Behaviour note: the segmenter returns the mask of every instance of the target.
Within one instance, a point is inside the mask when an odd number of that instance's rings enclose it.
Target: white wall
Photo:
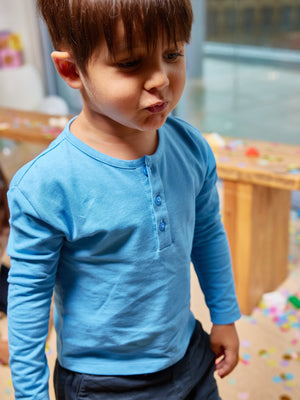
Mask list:
[[[15,68],[0,69],[0,106],[4,107],[15,108],[26,110],[37,110],[45,95],[45,78],[43,58],[38,20],[35,7],[35,0],[0,0],[0,30],[4,31],[8,31],[19,34],[23,44],[25,65]]]
[[[25,63],[34,65],[40,73],[42,79],[44,79],[44,72],[41,48],[38,24],[35,7],[35,0],[0,0],[0,30],[7,30],[21,34],[22,42],[23,42]]]

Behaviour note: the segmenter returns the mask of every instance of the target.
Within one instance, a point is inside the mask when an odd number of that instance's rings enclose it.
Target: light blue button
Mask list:
[[[159,230],[162,232],[164,232],[166,228],[166,223],[163,221],[161,221],[159,225]]]
[[[160,196],[161,195],[157,195],[155,199],[155,203],[158,207],[159,206],[162,204],[162,200]]]

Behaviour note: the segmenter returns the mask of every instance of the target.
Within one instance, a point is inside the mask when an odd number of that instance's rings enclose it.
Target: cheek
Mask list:
[[[174,91],[174,93],[175,91],[177,96],[181,97],[183,91],[185,86],[186,81],[186,77],[185,70],[173,75],[172,79]]]
[[[95,89],[99,96],[104,96],[104,99],[113,103],[120,104],[124,106],[129,105],[128,103],[132,103],[137,96],[139,92],[139,88],[138,83],[134,81],[129,79],[118,79],[118,78],[106,80],[104,78]]]

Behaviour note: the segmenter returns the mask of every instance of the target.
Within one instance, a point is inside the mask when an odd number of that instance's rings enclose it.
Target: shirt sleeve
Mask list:
[[[192,252],[192,261],[202,290],[204,294],[206,303],[210,311],[211,320],[215,324],[228,324],[233,322],[240,318],[240,313],[237,301],[233,276],[229,246],[225,230],[221,220],[218,191],[216,185],[217,180],[216,165],[212,151],[206,142],[206,171],[204,183],[196,200],[196,216],[194,238]]]
[[[45,346],[48,330],[48,325],[51,299],[54,285],[59,254],[63,236],[41,219],[38,213],[18,187],[14,187],[9,190],[8,195],[10,210],[10,220],[11,228],[8,246],[8,253],[11,258],[11,267],[9,275],[8,314],[8,327],[10,354],[10,363],[13,383],[15,391],[15,398],[25,400],[49,400],[48,387],[49,371],[45,351]]]

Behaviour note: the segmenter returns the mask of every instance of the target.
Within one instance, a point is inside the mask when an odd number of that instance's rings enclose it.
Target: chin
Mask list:
[[[149,118],[144,125],[145,130],[156,130],[162,127],[166,121],[169,114],[168,112],[167,114],[161,115],[154,115]]]

